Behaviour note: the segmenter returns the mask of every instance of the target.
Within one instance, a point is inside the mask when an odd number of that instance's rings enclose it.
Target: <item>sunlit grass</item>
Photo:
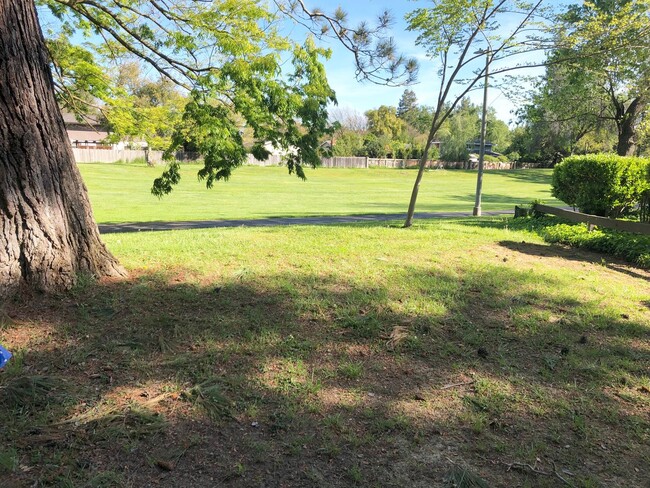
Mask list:
[[[198,165],[183,165],[181,182],[169,196],[159,199],[150,194],[153,179],[160,175],[162,169],[136,165],[108,164],[84,164],[79,166],[89,191],[96,218],[100,222],[125,222],[253,218],[284,216],[346,215],[376,213],[405,213],[415,177],[414,170],[384,169],[344,169],[322,168],[307,171],[307,182],[288,174],[285,167],[243,167],[236,170],[229,181],[216,183],[210,191],[196,177]],[[550,195],[550,170],[518,170],[514,171],[487,171],[484,180],[483,210],[511,209],[517,204],[526,204],[536,199],[555,202]],[[474,205],[474,194],[476,183],[476,172],[459,170],[431,170],[426,173],[420,189],[417,211],[426,212],[459,211],[471,212]]]

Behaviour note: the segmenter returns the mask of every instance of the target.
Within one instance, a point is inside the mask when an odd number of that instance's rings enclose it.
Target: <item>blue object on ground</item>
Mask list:
[[[12,356],[11,352],[10,352],[0,345],[0,368],[4,367],[4,366]]]

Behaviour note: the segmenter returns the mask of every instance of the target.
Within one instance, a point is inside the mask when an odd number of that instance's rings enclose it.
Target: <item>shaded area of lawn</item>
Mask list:
[[[165,249],[169,265],[135,271],[128,282],[84,283],[68,295],[49,298],[32,296],[4,305],[0,338],[15,349],[18,359],[0,377],[0,385],[24,374],[50,376],[57,384],[48,402],[36,408],[0,409],[2,476],[19,486],[37,483],[61,486],[440,486],[453,465],[468,467],[495,486],[561,486],[557,473],[575,486],[645,486],[650,478],[650,384],[647,374],[650,363],[650,315],[640,279],[569,256],[540,255],[500,245],[523,240],[522,235],[441,222],[412,229],[351,226],[323,229],[228,230],[229,246],[197,272],[185,256]],[[180,233],[133,236],[132,245],[178,246],[180,253],[197,251],[177,241]],[[206,249],[215,232],[188,233],[187,238]],[[298,250],[304,245],[317,246],[320,252],[301,257],[288,242],[293,237]],[[507,468],[514,462],[529,464],[547,475]],[[152,266],[145,254],[123,250],[143,265]],[[230,252],[238,266],[225,268]],[[453,229],[453,240],[441,241]]]

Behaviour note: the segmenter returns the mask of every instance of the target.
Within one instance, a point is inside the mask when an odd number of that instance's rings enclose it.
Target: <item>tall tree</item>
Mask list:
[[[551,54],[549,62],[553,64],[562,63],[559,68],[550,69],[547,75],[547,82],[556,102],[554,113],[562,120],[575,119],[590,122],[594,128],[600,121],[612,121],[617,129],[618,138],[616,150],[619,155],[635,155],[637,131],[650,102],[650,0],[596,0],[578,5],[573,5],[561,16],[556,35],[557,48]]]
[[[368,131],[378,137],[386,137],[390,139],[400,139],[404,137],[406,129],[406,125],[404,121],[397,116],[395,107],[381,105],[380,108],[368,110],[365,114],[368,121]]]
[[[592,78],[590,73],[577,70],[563,64],[551,64],[528,96],[527,102],[522,105],[517,113],[519,128],[513,141],[513,150],[518,152],[523,160],[552,165],[562,157],[589,149],[598,149],[608,152],[614,148],[616,139],[616,127],[607,114],[608,101],[599,96],[598,88],[590,87],[585,78]]]
[[[75,164],[61,115],[54,95],[53,82],[49,67],[49,60],[32,1],[0,0],[0,239],[0,294],[6,294],[24,284],[46,290],[51,290],[72,285],[80,271],[102,276],[120,276],[123,270],[101,242],[84,186]]]
[[[440,156],[442,160],[449,161],[467,161],[469,154],[467,147],[467,143],[478,139],[480,132],[480,107],[472,104],[468,98],[464,98],[439,130],[439,138],[441,142]]]
[[[175,147],[190,139],[205,155],[205,165],[199,173],[209,187],[217,180],[229,177],[233,169],[244,161],[246,153],[240,133],[241,119],[254,131],[253,153],[262,158],[269,154],[263,143],[295,148],[286,161],[290,171],[304,177],[302,164],[318,164],[320,135],[328,130],[326,107],[335,97],[326,80],[320,58],[327,53],[308,42],[301,46],[280,35],[275,27],[276,16],[259,0],[216,0],[209,2],[178,0],[172,4],[150,0],[98,1],[37,0],[60,21],[60,32],[70,37],[78,31],[107,41],[103,54],[130,55],[150,64],[160,75],[185,88],[191,96],[183,117],[183,132],[175,135],[172,142]],[[0,296],[22,286],[54,291],[72,286],[80,272],[102,277],[125,273],[101,242],[84,186],[77,171],[57,103],[50,65],[62,66],[60,60],[50,58],[40,29],[33,0],[0,0],[0,236]],[[177,166],[172,164],[154,186],[156,194],[167,193],[180,178]],[[90,94],[99,95],[93,84],[86,85]],[[285,68],[290,58],[294,69]],[[92,57],[85,56],[85,60],[92,66]]]
[[[417,108],[417,97],[414,91],[406,89],[403,93],[398,104],[396,112],[397,116],[406,120],[406,117]]]
[[[165,150],[170,145],[173,134],[178,129],[181,122],[184,108],[188,101],[186,97],[182,95],[174,83],[164,76],[154,80],[142,77],[140,63],[128,62],[120,66],[116,77],[114,95],[110,97],[102,111],[105,115],[110,126],[110,138],[113,142],[128,141],[139,143],[146,142],[148,147],[155,150]]]
[[[429,58],[439,65],[439,81],[437,103],[414,184],[404,226],[408,227],[412,225],[419,189],[431,147],[439,131],[456,107],[469,92],[481,84],[488,66],[494,65],[490,75],[495,76],[535,63],[507,64],[515,56],[541,49],[547,40],[535,30],[536,15],[542,14],[542,0],[531,3],[520,2],[515,0],[432,0],[432,6],[415,9],[406,16],[408,29],[418,33],[417,44],[425,49]],[[476,64],[487,57],[485,65]],[[458,85],[457,91],[451,90]]]

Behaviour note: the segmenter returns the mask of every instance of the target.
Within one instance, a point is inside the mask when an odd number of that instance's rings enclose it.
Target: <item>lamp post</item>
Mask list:
[[[479,159],[475,201],[475,205],[473,209],[473,216],[481,216],[482,182],[483,178],[485,149],[487,109],[488,83],[490,56],[490,50],[485,51],[486,59],[484,90],[481,127]]]

